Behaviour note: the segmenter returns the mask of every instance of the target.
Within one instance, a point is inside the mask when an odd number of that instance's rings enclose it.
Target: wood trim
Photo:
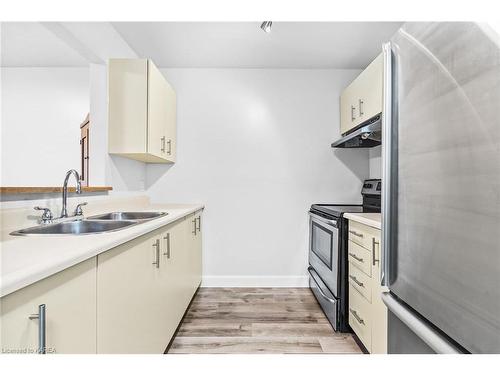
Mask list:
[[[0,187],[0,194],[29,194],[52,193],[62,193],[62,187],[12,187]],[[109,186],[98,186],[92,187],[82,186],[82,192],[102,192],[111,191],[113,188]],[[73,187],[68,187],[68,192],[75,192],[77,188]]]

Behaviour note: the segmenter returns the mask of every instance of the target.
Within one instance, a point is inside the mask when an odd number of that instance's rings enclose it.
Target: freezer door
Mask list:
[[[391,292],[461,346],[471,353],[500,353],[500,36],[486,25],[471,23],[408,23],[391,40],[393,59],[393,77],[394,81],[392,123],[393,148],[391,196],[392,216],[389,227],[391,244],[386,280]]]

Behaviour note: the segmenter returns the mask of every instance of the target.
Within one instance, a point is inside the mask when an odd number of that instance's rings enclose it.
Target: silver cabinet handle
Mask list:
[[[355,107],[351,105],[351,121],[354,121],[355,119]]]
[[[152,246],[156,248],[156,261],[151,264],[156,265],[156,268],[159,268],[160,266],[160,241],[158,238]]]
[[[170,239],[170,233],[166,233],[168,234],[164,237],[162,238],[165,239],[167,242],[167,251],[162,255],[166,255],[168,260],[169,259],[170,259],[171,252]]]
[[[196,219],[195,217],[192,221],[194,225],[194,230],[191,232],[195,235],[197,234],[197,230]]]
[[[376,259],[375,246],[380,244],[378,243],[380,242],[376,241],[375,237],[372,237],[372,265],[375,266],[375,263],[379,261],[380,260]]]
[[[364,115],[364,113],[362,107],[362,106],[364,103],[362,99],[359,99],[359,115],[360,117]]]
[[[354,258],[356,260],[363,263],[364,261],[364,259],[357,256],[355,256],[357,255],[351,252],[347,253]]]
[[[31,320],[39,319],[38,336],[38,354],[46,354],[46,304],[42,304],[38,306],[38,314],[33,314],[28,317]]]
[[[168,148],[167,153],[169,155],[171,155],[172,149],[172,141],[170,138],[167,143],[168,144]]]
[[[355,283],[361,287],[364,287],[364,283],[359,281],[355,276],[349,275],[349,278],[353,280]]]
[[[349,308],[350,311],[354,317],[358,322],[359,323],[365,325],[364,320],[358,315],[357,311],[352,309],[353,308]]]
[[[200,216],[197,218],[198,222],[197,231],[200,232],[201,232],[201,216]]]
[[[165,151],[165,136],[162,136],[161,139],[161,152],[164,153]]]
[[[350,233],[358,237],[362,238],[365,236],[361,233],[359,233],[355,231],[351,230],[349,230],[349,234]]]

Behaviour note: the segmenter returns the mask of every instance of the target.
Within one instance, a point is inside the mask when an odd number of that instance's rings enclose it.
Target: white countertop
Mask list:
[[[2,239],[0,252],[1,262],[0,296],[4,296],[63,270],[142,235],[182,218],[203,208],[203,205],[151,205],[141,211],[166,211],[168,215],[121,230],[115,232],[84,235],[67,236],[9,236]]]
[[[346,213],[345,212],[344,217],[350,220],[356,221],[363,224],[373,227],[377,229],[381,229],[381,214],[379,213]]]

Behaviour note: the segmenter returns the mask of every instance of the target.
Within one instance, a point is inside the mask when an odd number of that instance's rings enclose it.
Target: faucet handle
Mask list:
[[[88,202],[83,202],[81,203],[80,203],[76,206],[74,214],[75,216],[79,216],[83,215],[82,206],[84,206],[88,204]]]
[[[34,209],[38,211],[43,211],[41,218],[41,223],[46,224],[51,223],[53,218],[53,215],[50,209],[38,206],[35,206]]]

